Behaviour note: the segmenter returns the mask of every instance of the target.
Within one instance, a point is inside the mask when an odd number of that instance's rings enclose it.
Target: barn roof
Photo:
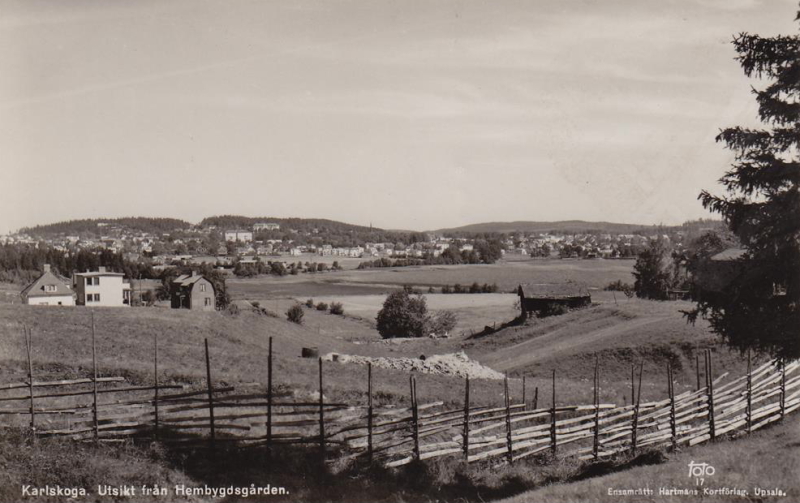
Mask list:
[[[725,250],[712,256],[710,260],[719,261],[734,261],[743,258],[746,253],[746,250],[739,248],[729,248]]]

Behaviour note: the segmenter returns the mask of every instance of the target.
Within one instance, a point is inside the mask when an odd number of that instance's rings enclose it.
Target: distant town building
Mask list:
[[[192,270],[191,274],[179,276],[170,283],[171,308],[180,309],[204,310],[209,311],[215,310],[215,292],[213,284],[206,278]]]
[[[131,291],[130,284],[124,281],[124,274],[106,271],[106,267],[100,267],[97,272],[73,273],[73,289],[76,294],[76,304],[91,307],[109,307],[130,305]]]
[[[253,234],[251,231],[239,230],[233,230],[229,231],[225,231],[225,242],[249,242],[253,241]]]
[[[49,264],[45,264],[42,275],[22,290],[21,295],[23,303],[31,305],[54,305],[75,306],[75,296],[70,284],[69,279],[59,276],[52,272]]]
[[[280,224],[276,223],[257,223],[253,225],[253,232],[266,231],[273,231],[280,230]]]

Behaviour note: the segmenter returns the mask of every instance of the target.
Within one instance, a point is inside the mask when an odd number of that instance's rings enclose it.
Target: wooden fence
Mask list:
[[[473,405],[470,400],[470,379],[465,379],[463,406],[447,408],[442,402],[418,404],[416,376],[409,377],[410,406],[374,406],[372,368],[366,366],[366,404],[335,403],[324,400],[324,361],[318,359],[319,388],[317,397],[303,402],[274,392],[272,337],[269,342],[267,384],[245,393],[232,387],[215,387],[207,340],[205,344],[206,388],[194,389],[159,383],[158,342],[154,344],[154,385],[133,387],[120,377],[98,377],[96,352],[92,343],[93,371],[91,378],[37,382],[32,368],[30,336],[26,329],[25,338],[28,357],[28,380],[0,385],[0,426],[28,426],[34,438],[62,436],[85,441],[122,441],[130,438],[157,439],[176,448],[215,448],[221,444],[243,448],[269,448],[285,444],[306,445],[320,450],[324,458],[328,450],[336,452],[329,458],[361,458],[393,468],[413,461],[456,455],[470,463],[490,459],[512,462],[548,452],[585,459],[596,459],[647,446],[695,445],[735,431],[752,432],[800,408],[800,362],[786,363],[770,361],[753,370],[749,364],[747,374],[724,383],[727,373],[713,379],[711,352],[704,352],[705,383],[701,386],[698,360],[697,390],[675,394],[672,368],[666,368],[667,397],[660,401],[641,403],[642,364],[638,370],[638,388],[631,370],[631,406],[599,403],[599,364],[595,362],[593,404],[563,406],[556,403],[557,377],[553,370],[551,403],[539,404],[537,387],[530,402],[523,385],[522,403],[513,403],[505,378],[503,407]]]

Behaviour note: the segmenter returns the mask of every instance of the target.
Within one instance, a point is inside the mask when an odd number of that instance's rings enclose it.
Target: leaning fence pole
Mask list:
[[[538,385],[534,390],[533,409],[534,410],[536,410],[538,405]]]
[[[207,389],[209,413],[210,427],[210,440],[212,449],[214,449],[216,444],[214,409],[213,392],[211,376],[209,351],[208,344],[208,340],[206,337],[205,342],[205,358],[207,382]]]
[[[706,377],[707,385],[708,407],[708,417],[710,438],[714,440],[716,436],[716,430],[714,409],[713,390],[713,374],[712,359],[710,350],[707,350],[706,355]]]
[[[416,383],[414,376],[410,376],[411,405],[412,409],[412,422],[414,446],[413,451],[415,459],[420,460],[419,432],[418,411]]]
[[[268,346],[267,380],[267,412],[266,439],[267,451],[269,455],[271,455],[272,445],[272,419],[273,397],[273,337],[270,335]]]
[[[324,410],[323,380],[323,361],[321,356],[318,360],[319,372],[319,435],[320,449],[322,456],[322,460],[324,461],[326,452],[325,437]]]
[[[551,449],[554,455],[557,449],[556,426],[556,394],[555,377],[556,373],[555,368],[552,372],[552,397],[551,420],[550,434],[551,440]]]
[[[92,346],[93,380],[93,424],[94,436],[96,443],[99,439],[98,403],[98,394],[97,381],[98,375],[97,371],[96,348],[95,323],[93,309],[91,312],[91,324]]]
[[[513,462],[512,429],[511,424],[511,399],[509,394],[508,377],[506,373],[504,380],[505,413],[506,434],[507,454],[507,460],[511,465]]]
[[[368,415],[367,419],[368,441],[368,460],[371,465],[373,461],[373,396],[372,373],[372,366],[371,362],[368,362]]]
[[[159,390],[158,367],[158,336],[156,332],[154,339],[154,408],[154,435],[156,439],[158,439],[159,433],[159,407],[158,403],[159,399]]]
[[[469,375],[466,378],[465,390],[464,409],[463,441],[463,448],[465,460],[468,462],[469,458],[469,430],[470,408],[470,384]]]
[[[33,381],[34,383],[31,349],[31,331],[27,327],[23,326],[23,330],[25,335],[26,348],[28,364],[28,379],[30,403],[30,424],[32,439],[36,440],[35,414],[34,403],[34,390]]]
[[[667,366],[668,388],[670,404],[670,412],[669,421],[670,427],[672,448],[675,450],[677,446],[677,437],[675,411],[675,401],[674,384],[672,367],[669,363]]]
[[[522,398],[523,410],[527,410],[526,391],[526,377],[527,376],[523,375],[522,380]]]
[[[746,392],[747,394],[746,419],[746,430],[749,435],[752,430],[752,381],[751,352],[748,348],[748,359]]]
[[[593,447],[592,451],[594,459],[597,460],[599,455],[599,360],[596,355],[596,362],[594,372],[594,399],[593,404],[595,408],[593,440]]]

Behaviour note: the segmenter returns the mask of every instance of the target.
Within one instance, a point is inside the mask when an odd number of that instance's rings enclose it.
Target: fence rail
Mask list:
[[[584,459],[597,459],[647,446],[672,447],[699,444],[736,431],[749,433],[781,419],[800,408],[800,362],[769,361],[753,370],[749,355],[747,374],[725,382],[728,373],[714,378],[710,350],[704,353],[705,386],[700,387],[698,366],[698,389],[676,394],[672,367],[666,369],[668,397],[655,402],[641,403],[643,363],[639,369],[638,390],[631,371],[631,405],[600,404],[599,362],[595,361],[592,404],[556,405],[557,378],[552,374],[552,401],[549,407],[540,406],[536,387],[532,404],[526,401],[524,380],[522,403],[514,403],[508,389],[508,378],[504,382],[503,406],[473,405],[470,400],[470,379],[465,380],[463,406],[447,408],[442,401],[419,404],[416,377],[409,378],[410,406],[374,406],[372,367],[367,367],[366,404],[335,403],[324,400],[324,361],[319,359],[318,397],[307,401],[294,400],[273,390],[272,337],[269,343],[267,384],[254,392],[243,392],[233,387],[214,387],[212,371],[212,357],[205,342],[206,387],[198,389],[158,383],[158,341],[154,345],[154,385],[134,386],[121,377],[98,376],[94,342],[92,378],[44,381],[34,378],[30,332],[25,329],[25,342],[28,355],[28,381],[0,384],[0,426],[25,426],[26,420],[34,438],[67,437],[75,440],[116,441],[127,438],[155,438],[176,448],[233,445],[240,447],[291,445],[317,446],[324,458],[329,451],[348,458],[362,458],[396,468],[411,461],[458,455],[469,463],[492,459],[509,463],[547,452]]]

